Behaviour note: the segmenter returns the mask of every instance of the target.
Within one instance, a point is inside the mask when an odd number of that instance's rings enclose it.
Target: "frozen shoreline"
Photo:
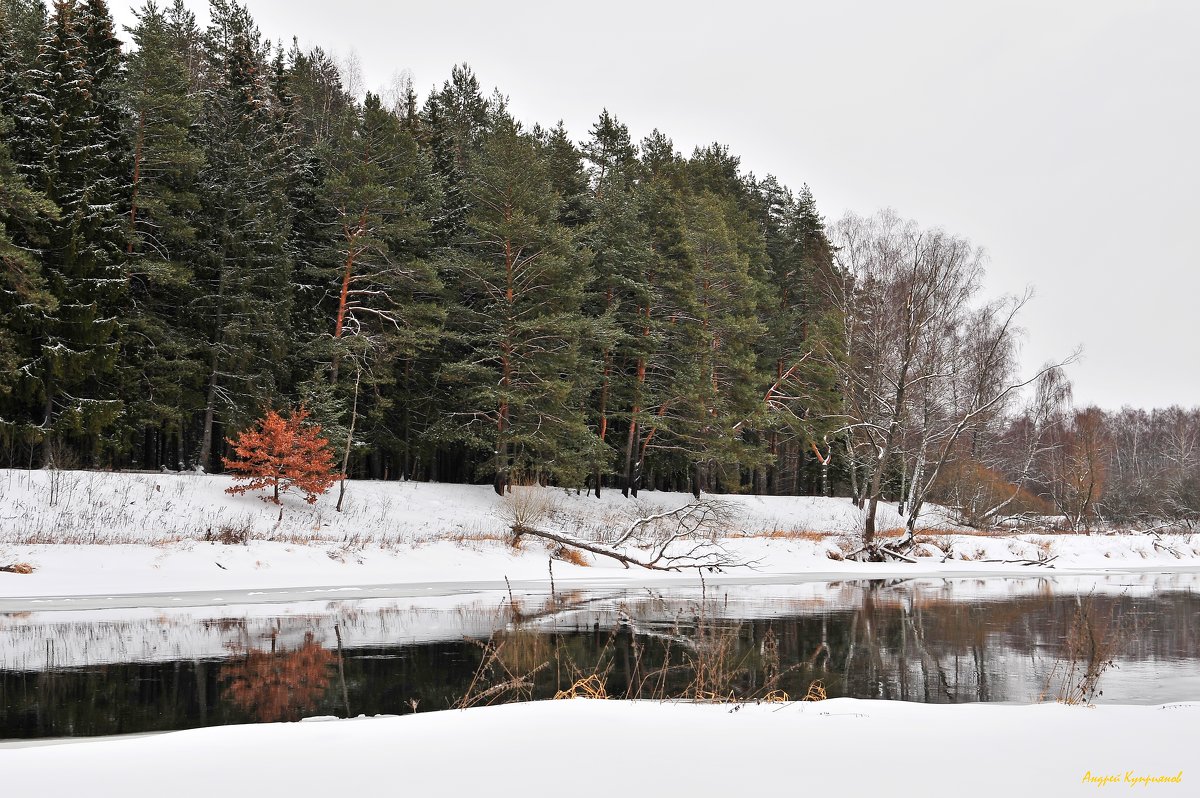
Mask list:
[[[293,601],[319,598],[340,599],[430,596],[502,590],[550,590],[550,564],[557,589],[698,585],[702,578],[726,583],[759,584],[882,578],[1097,575],[1119,573],[1200,571],[1200,557],[1149,556],[1138,547],[1141,537],[1116,536],[1081,540],[1067,539],[1054,567],[923,558],[915,564],[832,561],[825,555],[823,544],[801,541],[742,538],[726,541],[732,550],[761,564],[756,568],[731,568],[720,574],[626,569],[597,557],[587,568],[554,559],[539,545],[515,551],[499,542],[468,548],[447,541],[408,549],[365,548],[339,559],[331,558],[328,546],[257,542],[233,546],[191,542],[157,546],[138,544],[79,546],[44,545],[0,547],[5,559],[34,564],[34,574],[0,574],[0,611],[41,610],[60,608],[187,606]],[[1018,538],[969,538],[964,546],[985,546],[998,560],[1013,556],[1011,548],[1030,544]],[[1094,546],[1069,545],[1097,540]]]

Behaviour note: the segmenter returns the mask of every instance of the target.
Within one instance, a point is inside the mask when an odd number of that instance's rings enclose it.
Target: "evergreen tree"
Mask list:
[[[36,60],[40,44],[44,37],[47,21],[46,10],[41,0],[0,0],[0,116],[8,117],[14,124],[6,136],[19,144],[23,134],[15,125],[19,117],[18,111],[29,88],[29,68]],[[24,153],[13,152],[10,146],[10,156],[20,159]]]
[[[30,246],[37,241],[38,231],[57,216],[57,209],[44,195],[31,189],[18,171],[6,143],[14,124],[8,117],[0,116],[0,279],[0,409],[0,440],[11,442],[18,436],[23,443],[33,442],[28,425],[21,423],[21,400],[14,393],[22,384],[21,364],[29,360],[28,339],[18,335],[21,319],[48,315],[56,309],[56,300],[47,290],[38,261],[38,251]]]
[[[479,81],[466,63],[453,67],[451,76],[440,91],[431,93],[422,111],[422,128],[425,144],[432,156],[434,170],[443,184],[444,204],[435,223],[438,243],[448,244],[464,230],[469,209],[469,195],[464,184],[473,158],[478,155],[483,135],[488,123],[488,103],[481,94]]]
[[[489,470],[497,493],[514,481],[554,479],[564,484],[579,484],[590,471],[596,453],[595,436],[588,430],[578,398],[579,347],[587,327],[580,311],[587,264],[570,231],[558,221],[562,198],[552,189],[549,164],[539,154],[538,144],[502,109],[496,109],[468,185],[470,208],[466,237],[452,267],[457,303],[450,315],[453,330],[467,345],[468,356],[445,367],[443,378],[459,390],[460,412],[454,415],[454,434],[477,448],[494,452]]]
[[[121,164],[111,160],[116,144],[111,126],[119,117],[114,84],[119,78],[119,52],[105,36],[112,23],[102,2],[82,6],[62,0],[55,2],[48,29],[29,77],[31,89],[21,112],[27,123],[30,182],[61,209],[61,216],[47,224],[42,262],[47,288],[57,302],[53,310],[46,306],[23,321],[33,344],[29,358],[19,367],[33,382],[27,394],[41,405],[41,412],[29,411],[44,439],[43,459],[50,460],[55,442],[70,440],[87,459],[100,454],[102,434],[110,432],[121,406],[113,373],[119,349],[125,282],[123,270],[125,230],[120,213]]]
[[[355,392],[345,403],[374,428],[376,442],[390,442],[390,448],[406,449],[410,435],[408,410],[401,410],[399,435],[388,435],[382,418],[395,404],[383,397],[390,394],[401,403],[413,402],[410,362],[435,346],[443,314],[437,300],[440,288],[435,271],[427,259],[430,218],[440,201],[429,165],[415,141],[392,112],[383,108],[379,96],[368,92],[351,136],[329,157],[329,175],[323,190],[336,219],[335,264],[327,289],[333,300],[329,306],[327,338],[331,342],[329,382],[337,387],[343,362],[354,365],[354,373],[347,381]],[[399,368],[401,385],[394,385]],[[367,395],[360,402],[359,391]]]
[[[200,211],[199,174],[204,162],[202,149],[192,140],[191,129],[200,112],[200,95],[192,85],[186,59],[187,33],[172,24],[166,12],[151,1],[136,13],[137,23],[130,31],[135,48],[127,63],[124,98],[129,111],[127,141],[132,142],[128,243],[131,311],[122,359],[125,365],[125,394],[131,401],[127,419],[130,434],[141,438],[141,448],[132,450],[133,460],[155,468],[167,462],[180,468],[186,456],[183,439],[188,423],[204,406],[205,363],[201,357],[203,339],[187,309],[198,300],[193,259],[198,247],[194,217]]]
[[[678,411],[673,432],[684,440],[695,466],[694,493],[716,486],[711,480],[723,469],[756,465],[757,454],[749,448],[745,437],[762,408],[755,348],[764,331],[756,313],[760,288],[751,272],[751,259],[739,249],[735,235],[725,219],[729,211],[715,195],[704,193],[690,199],[684,210],[684,245],[694,273],[675,298],[682,311],[677,320],[675,339],[693,355],[677,376]],[[736,486],[736,476],[729,475],[724,487]]]
[[[214,446],[222,440],[218,425],[240,426],[279,393],[289,347],[295,344],[289,334],[291,263],[286,254],[291,221],[284,167],[287,143],[281,140],[266,79],[265,52],[251,19],[242,7],[214,0],[211,11],[213,21],[206,37],[210,83],[206,89],[199,131],[205,157],[200,179],[203,213],[197,217],[202,247],[195,271],[201,294],[194,306],[198,325],[203,330],[207,386],[197,461],[202,468],[214,465]]]
[[[592,485],[598,496],[601,486],[600,466],[605,472],[621,471],[623,491],[628,495],[636,417],[640,414],[647,356],[651,354],[654,343],[649,326],[649,315],[654,304],[654,293],[646,273],[652,256],[649,232],[639,213],[634,150],[626,128],[605,111],[592,129],[592,136],[583,149],[590,164],[593,221],[586,233],[586,243],[594,254],[592,278],[586,292],[585,313],[594,320],[594,333],[589,340],[589,349],[598,364],[599,380],[591,402],[599,441],[618,453],[619,466],[611,461],[599,465]],[[615,423],[623,427],[623,437],[610,436],[610,426]]]
[[[633,143],[627,127],[604,109],[596,123],[592,126],[589,139],[583,146],[583,155],[591,165],[591,176],[593,188],[597,195],[603,195],[609,183],[626,184],[638,176],[637,148]]]
[[[839,396],[834,377],[846,336],[835,301],[842,284],[813,196],[744,173],[730,150],[714,143],[683,158],[659,130],[635,146],[626,128],[606,109],[578,147],[563,126],[521,128],[498,91],[486,100],[475,74],[463,64],[420,105],[410,83],[400,82],[386,103],[374,93],[356,101],[327,53],[266,43],[239,0],[210,0],[211,25],[203,33],[182,0],[160,7],[150,0],[136,13],[131,54],[125,62],[104,0],[58,0],[48,17],[39,0],[0,0],[0,427],[7,442],[49,455],[73,448],[89,463],[221,467],[227,436],[273,405],[304,403],[334,440],[342,468],[359,474],[460,480],[486,475],[500,492],[515,480],[580,485],[712,490],[829,491],[834,449],[824,419],[837,415]]]
[[[568,227],[578,228],[587,224],[591,217],[591,209],[588,201],[589,181],[582,162],[582,153],[570,139],[561,120],[553,129],[535,128],[534,135],[540,143],[543,157],[547,163],[552,188],[561,198],[559,221]]]

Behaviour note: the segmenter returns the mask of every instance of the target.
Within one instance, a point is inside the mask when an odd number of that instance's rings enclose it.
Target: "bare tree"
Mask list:
[[[922,230],[915,222],[903,220],[888,209],[868,219],[848,213],[832,230],[845,280],[837,300],[845,319],[847,356],[832,362],[840,370],[846,424],[839,432],[846,433],[851,464],[861,482],[859,500],[867,506],[862,541],[869,546],[875,538],[877,511],[883,493],[885,476],[901,443],[914,394],[932,400],[924,383],[947,376],[942,369],[947,350],[947,336],[963,323],[982,272],[983,253],[968,242],[939,230]]]
[[[865,512],[863,535],[864,551],[874,555],[877,511],[888,481],[898,469],[901,485],[897,500],[906,520],[909,543],[927,499],[949,464],[977,453],[980,442],[1003,428],[1011,403],[1023,388],[1058,370],[1064,363],[1049,364],[1029,380],[1015,377],[1019,334],[1016,317],[1032,296],[1007,297],[978,306],[974,304],[983,272],[984,253],[968,241],[939,229],[925,230],[887,210],[866,219],[850,213],[832,228],[844,279],[837,302],[844,316],[846,356],[832,361],[839,370],[844,403],[844,433],[851,462],[851,483]]]
[[[1105,427],[1104,413],[1099,408],[1090,407],[1075,414],[1054,427],[1051,433],[1054,443],[1045,467],[1045,480],[1048,485],[1050,497],[1071,528],[1077,530],[1090,529],[1104,491],[1108,470],[1108,455],[1110,444]]]
[[[945,361],[946,370],[924,369],[930,377],[926,385],[944,385],[947,396],[940,412],[925,412],[918,427],[921,447],[911,485],[906,518],[907,542],[912,540],[923,504],[948,463],[957,456],[975,457],[979,439],[1004,422],[1008,402],[1024,388],[1060,372],[1063,365],[1074,360],[1075,354],[1063,362],[1046,365],[1033,377],[1023,380],[1016,376],[1017,331],[1014,325],[1015,316],[1031,296],[1027,294],[1020,299],[1012,298],[987,305],[969,315],[964,326],[946,337],[952,351]],[[970,446],[960,447],[965,438],[970,440]],[[1039,434],[1034,446],[1041,446]]]
[[[948,489],[960,521],[976,527],[986,526],[1022,507],[1041,500],[1028,490],[1036,478],[1039,465],[1049,456],[1054,445],[1049,432],[1062,420],[1070,403],[1071,385],[1062,368],[1052,367],[1041,371],[1035,381],[1033,391],[1015,417],[1005,419],[986,434],[973,435],[970,454]]]

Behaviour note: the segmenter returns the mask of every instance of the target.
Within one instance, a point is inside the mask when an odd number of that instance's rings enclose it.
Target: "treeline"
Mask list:
[[[825,223],[810,192],[744,173],[728,149],[715,143],[683,157],[660,131],[638,141],[606,110],[578,143],[559,125],[526,127],[463,64],[421,101],[410,84],[358,100],[329,54],[264,40],[244,5],[212,0],[206,29],[181,3],[142,6],[123,45],[104,0],[0,1],[0,465],[220,471],[227,439],[270,410],[305,406],[331,440],[345,472],[360,477],[569,486],[850,496],[866,510],[868,540],[880,501],[896,502],[913,528],[926,500],[944,503],[981,527],[1016,514],[1064,516],[1076,528],[1104,519],[1195,518],[1199,511],[1196,413],[1074,411],[1060,364],[1017,378],[1018,313],[1028,297],[980,300],[983,253],[966,240],[886,213]]]
[[[839,322],[822,286],[834,273],[830,243],[811,194],[740,172],[738,159],[715,143],[683,158],[661,132],[635,143],[624,125],[604,111],[580,145],[560,126],[527,128],[513,118],[499,92],[487,96],[465,64],[421,103],[410,86],[391,97],[351,97],[333,59],[320,49],[285,48],[264,39],[243,5],[213,0],[206,30],[182,4],[142,6],[123,46],[103,0],[0,0],[0,110],[4,132],[0,161],[3,276],[0,411],[5,463],[219,470],[226,438],[272,407],[306,405],[340,449],[349,439],[349,471],[371,477],[511,482],[802,492],[817,490],[818,468],[809,447],[836,400],[834,376],[811,352],[828,349]]]

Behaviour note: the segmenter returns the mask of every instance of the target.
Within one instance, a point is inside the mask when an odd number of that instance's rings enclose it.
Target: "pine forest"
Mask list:
[[[716,142],[681,155],[666,131],[638,139],[607,109],[578,142],[562,126],[514,119],[507,98],[462,63],[423,98],[412,85],[356,96],[330,53],[266,38],[237,0],[212,0],[206,28],[183,4],[144,4],[129,31],[116,31],[105,0],[0,1],[0,466],[222,472],[235,436],[272,411],[296,410],[318,421],[344,474],[357,478],[557,486],[586,492],[657,490],[848,496],[870,508],[886,497],[915,519],[924,501],[941,501],[977,523],[1018,512],[1058,513],[1081,525],[1094,515],[1190,517],[1200,510],[1200,468],[1166,443],[1145,463],[1123,441],[1131,435],[1193,441],[1200,433],[1196,412],[1074,410],[1062,362],[1018,374],[1019,312],[1029,298],[982,296],[983,253],[973,242],[886,211],[828,221],[809,188],[746,172],[731,149]]]

